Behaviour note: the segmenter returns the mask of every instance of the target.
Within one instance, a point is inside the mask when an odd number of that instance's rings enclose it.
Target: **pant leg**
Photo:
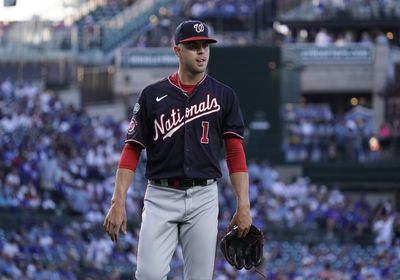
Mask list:
[[[178,243],[178,230],[177,221],[183,216],[184,210],[184,204],[183,202],[184,192],[155,186],[149,185],[146,191],[144,202],[144,209],[142,215],[142,222],[139,236],[139,240],[137,256],[137,269],[135,275],[136,279],[141,280],[165,280],[170,269],[170,263],[174,252]]]
[[[181,224],[180,233],[180,239],[184,260],[184,268],[185,280],[212,280],[214,269],[215,255],[218,227],[218,193],[216,183],[205,187],[196,187],[187,191],[187,196],[192,196],[187,201],[187,220]]]

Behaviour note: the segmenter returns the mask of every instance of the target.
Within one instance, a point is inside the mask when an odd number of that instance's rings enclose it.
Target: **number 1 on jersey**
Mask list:
[[[206,144],[210,143],[209,142],[208,134],[209,132],[209,122],[207,121],[202,121],[202,127],[203,129],[202,134],[201,143]]]

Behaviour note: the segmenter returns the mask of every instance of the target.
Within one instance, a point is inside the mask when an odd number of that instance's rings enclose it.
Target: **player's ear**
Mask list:
[[[175,45],[173,49],[174,49],[174,53],[175,53],[177,57],[181,57],[180,56],[181,47],[179,45]]]

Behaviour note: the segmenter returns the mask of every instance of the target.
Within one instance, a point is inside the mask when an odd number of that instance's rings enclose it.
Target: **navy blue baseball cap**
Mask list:
[[[204,40],[210,43],[215,43],[218,41],[208,36],[208,29],[207,25],[200,21],[196,20],[188,20],[181,23],[180,23],[176,29],[174,37],[175,43],[176,46],[177,44],[192,41]]]

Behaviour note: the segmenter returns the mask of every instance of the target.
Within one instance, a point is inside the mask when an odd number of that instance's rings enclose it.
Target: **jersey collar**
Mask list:
[[[180,87],[178,77],[178,72],[175,72],[169,76],[168,79],[169,83],[181,91],[184,95],[189,96],[189,94]],[[203,83],[208,75],[206,73],[201,80],[194,86],[194,88],[192,92],[201,84]]]

